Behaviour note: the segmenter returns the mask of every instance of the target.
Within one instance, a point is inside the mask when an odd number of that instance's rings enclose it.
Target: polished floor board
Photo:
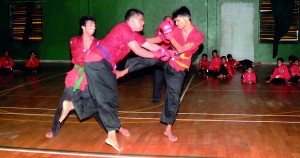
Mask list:
[[[77,118],[75,113],[71,113],[62,127],[58,136],[52,139],[45,138],[45,133],[50,130],[53,116],[63,90],[65,74],[71,66],[67,64],[44,64],[42,73],[37,76],[26,76],[16,73],[14,75],[0,76],[0,157],[6,158],[37,157],[55,158],[60,157],[184,157],[190,157],[271,158],[300,158],[300,86],[296,84],[288,85],[268,85],[264,83],[264,78],[272,71],[273,65],[262,65],[255,68],[259,82],[255,85],[240,84],[241,70],[236,70],[233,79],[221,80],[214,78],[200,78],[193,69],[186,75],[182,100],[176,122],[173,127],[173,132],[178,138],[178,142],[170,142],[163,133],[166,125],[159,123],[163,102],[152,105],[151,101],[153,80],[152,70],[148,69],[128,75],[118,81],[119,101],[119,117],[123,126],[131,132],[131,137],[125,137],[120,134],[117,135],[120,144],[125,149],[120,153],[116,152],[113,148],[105,144],[106,133],[97,123],[93,117],[81,122]]]

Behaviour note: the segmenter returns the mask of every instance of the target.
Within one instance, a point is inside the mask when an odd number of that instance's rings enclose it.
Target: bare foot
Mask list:
[[[164,134],[165,135],[169,138],[169,140],[173,142],[177,141],[177,137],[173,135],[171,131],[167,131],[169,132],[165,131]]]
[[[129,137],[130,135],[130,133],[127,129],[120,127],[119,132],[124,136]]]
[[[106,138],[105,143],[111,146],[119,152],[120,152],[124,149],[123,148],[119,146],[116,136],[116,131],[109,131],[108,133],[108,137]]]
[[[61,116],[59,120],[60,123],[62,123],[70,111],[74,109],[73,103],[71,101],[65,100],[63,103],[63,108]]]
[[[118,71],[117,69],[116,73],[116,78],[118,79],[124,76],[128,73],[128,69],[130,68],[127,68],[121,71]]]
[[[50,132],[47,132],[45,136],[48,138],[53,138],[53,134],[52,131],[48,131]]]

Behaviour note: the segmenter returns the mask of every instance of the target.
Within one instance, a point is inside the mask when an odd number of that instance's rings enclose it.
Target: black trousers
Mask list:
[[[63,107],[63,101],[67,100],[70,101],[78,101],[80,99],[85,98],[89,98],[90,96],[89,92],[88,91],[88,87],[85,88],[85,91],[77,90],[75,92],[71,91],[73,90],[73,87],[69,87],[64,89],[62,96],[60,100],[54,116],[51,130],[54,136],[58,135],[60,127],[61,127],[61,122],[60,124],[59,119],[61,115]]]
[[[85,62],[84,70],[88,80],[88,86],[91,96],[92,97],[87,98],[83,98],[73,103],[77,114],[80,119],[84,119],[86,117],[93,115],[94,112],[97,112],[99,115],[104,128],[108,132],[114,130],[118,130],[120,127],[120,122],[118,116],[118,101],[117,84],[116,75],[112,72],[113,70],[112,65],[105,59],[95,62]]]
[[[159,102],[162,98],[162,90],[165,80],[164,75],[164,71],[162,67],[160,66],[155,66],[154,73],[153,72],[154,76],[153,91],[153,95],[152,95],[154,103],[155,102]]]
[[[162,65],[164,69],[164,75],[166,82],[167,87],[166,94],[165,104],[164,104],[162,112],[161,121],[162,122],[166,124],[171,125],[174,123],[179,108],[180,102],[180,97],[183,83],[185,75],[185,71],[177,71],[173,68],[167,63],[162,63],[161,61],[153,59],[144,58],[138,57],[134,57],[136,58],[131,58],[127,60],[126,65],[125,67],[129,67],[129,72],[130,72],[136,71],[143,68],[152,66],[157,65]]]

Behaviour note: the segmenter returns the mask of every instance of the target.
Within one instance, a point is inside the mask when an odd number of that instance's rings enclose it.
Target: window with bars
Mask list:
[[[43,40],[43,31],[42,10],[42,4],[38,3],[30,2],[26,2],[24,3],[10,4],[11,28],[11,38],[13,42],[42,42]]]
[[[260,0],[259,6],[260,12],[260,16],[259,37],[259,42],[262,43],[272,43],[274,39],[275,21],[274,14],[272,10],[272,6],[271,1],[273,0]],[[294,0],[294,4],[293,9],[291,15],[292,16],[291,25],[288,30],[286,34],[282,37],[281,38],[279,42],[282,43],[299,43],[299,34],[298,36],[299,28],[299,0]]]

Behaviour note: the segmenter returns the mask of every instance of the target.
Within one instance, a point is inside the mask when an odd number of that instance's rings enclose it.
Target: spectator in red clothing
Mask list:
[[[295,57],[295,58],[292,65],[291,65],[290,69],[291,79],[290,77],[290,82],[294,83],[298,83],[299,77],[300,79],[300,68],[299,61],[297,57]]]
[[[202,53],[202,58],[199,62],[199,75],[202,77],[206,77],[208,73],[209,64],[208,57],[206,53],[204,53],[203,55]]]
[[[0,59],[1,73],[4,74],[9,74],[13,72],[13,68],[15,64],[13,58],[9,56],[9,53],[11,53],[7,50],[6,49],[4,56],[3,55]]]
[[[280,84],[287,83],[288,83],[289,78],[290,80],[290,75],[288,71],[288,67],[282,62],[284,62],[283,58],[278,58],[277,61],[277,68],[276,66],[272,74],[266,78],[266,83]]]
[[[218,55],[218,51],[217,50],[213,50],[212,53],[213,59],[212,57],[211,62],[209,66],[209,75],[212,76],[218,76],[219,74],[220,67],[221,63],[221,59]]]
[[[225,56],[222,56],[221,59],[221,63],[219,71],[219,75],[217,77],[221,79],[224,79],[233,75],[233,73],[229,64],[227,61]]]
[[[35,74],[35,75],[40,73],[40,61],[38,57],[37,58],[37,53],[35,51],[31,51],[30,56],[25,63],[25,67],[24,70],[26,74]]]
[[[237,61],[233,58],[231,54],[227,54],[227,56],[228,62],[231,68],[235,68],[235,67],[237,63]]]
[[[246,70],[246,72],[242,75],[241,80],[242,78],[242,83],[251,84],[255,84],[257,79],[256,75],[253,71],[253,67],[251,66],[249,66]]]

